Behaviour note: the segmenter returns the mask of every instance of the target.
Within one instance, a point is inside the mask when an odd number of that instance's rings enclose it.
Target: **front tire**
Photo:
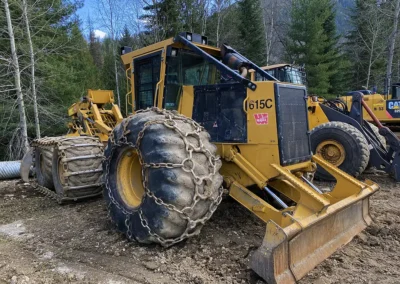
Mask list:
[[[214,212],[221,200],[222,190],[221,186],[222,176],[218,173],[222,163],[216,155],[216,146],[210,143],[208,133],[196,122],[174,112],[154,108],[143,111],[123,120],[114,130],[108,142],[105,152],[105,161],[103,165],[105,182],[104,194],[111,219],[115,224],[118,230],[124,233],[130,239],[134,239],[142,243],[150,243],[155,242],[165,246],[169,246],[199,233],[201,228]]]
[[[319,125],[312,130],[310,136],[312,150],[314,154],[318,154],[323,158],[343,171],[357,178],[366,168],[369,161],[370,153],[367,140],[360,131],[353,126],[342,122],[330,122]],[[321,167],[318,167],[314,177],[320,180],[333,181],[336,179],[331,175]]]

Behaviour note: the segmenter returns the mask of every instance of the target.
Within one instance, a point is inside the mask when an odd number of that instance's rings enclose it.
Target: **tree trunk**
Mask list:
[[[116,44],[116,39],[114,27],[114,7],[111,0],[108,0],[108,4],[110,11],[110,19],[109,17],[110,23],[110,28],[111,32],[112,44],[114,59],[115,78],[116,90],[118,106],[121,107],[120,100],[120,98],[118,72],[117,58],[116,47],[115,42]]]
[[[393,26],[393,30],[389,39],[388,61],[387,65],[386,76],[386,85],[385,94],[388,94],[388,91],[390,88],[392,73],[392,67],[395,48],[395,43],[398,31],[399,16],[400,10],[400,0],[397,0],[396,3]]]
[[[31,64],[31,83],[32,93],[34,112],[35,124],[36,138],[40,138],[41,137],[40,130],[40,125],[38,113],[37,96],[36,88],[35,75],[35,58],[32,41],[28,16],[27,11],[27,4],[26,0],[22,0],[23,10],[23,15],[25,23],[28,42],[29,44],[29,52]]]
[[[369,85],[371,73],[372,65],[372,60],[374,49],[374,44],[373,44],[370,52],[368,68],[367,75],[366,89],[369,89]]]
[[[2,0],[3,4],[4,4],[7,22],[9,36],[12,56],[12,62],[14,71],[15,87],[17,96],[17,100],[19,109],[20,121],[20,125],[22,150],[22,154],[24,154],[28,151],[29,147],[27,132],[27,123],[24,102],[22,91],[19,65],[15,42],[13,29],[9,7],[8,0]]]
[[[218,14],[217,22],[216,37],[216,43],[217,47],[219,47],[219,43],[220,27],[221,15],[221,11],[219,11]]]
[[[118,70],[117,61],[115,51],[115,47],[113,48],[114,50],[114,63],[115,73],[116,89],[117,96],[118,106],[121,107],[120,100],[120,92],[119,87]],[[114,44],[113,45],[114,47]]]

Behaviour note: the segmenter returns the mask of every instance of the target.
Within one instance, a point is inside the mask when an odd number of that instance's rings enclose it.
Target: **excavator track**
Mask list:
[[[102,166],[104,147],[102,143],[95,137],[64,137],[58,137],[38,139],[33,142],[33,160],[38,159],[38,153],[42,153],[40,159],[44,159],[42,163],[34,162],[36,177],[40,175],[45,177],[51,177],[51,181],[47,178],[47,182],[37,179],[31,184],[37,191],[55,200],[61,204],[70,201],[75,201],[100,195],[102,191]]]

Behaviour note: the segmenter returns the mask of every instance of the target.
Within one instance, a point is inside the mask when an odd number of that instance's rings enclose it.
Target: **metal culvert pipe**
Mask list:
[[[7,161],[5,162],[0,162],[0,180],[8,179],[19,178],[20,176],[20,170],[21,162],[19,161]]]

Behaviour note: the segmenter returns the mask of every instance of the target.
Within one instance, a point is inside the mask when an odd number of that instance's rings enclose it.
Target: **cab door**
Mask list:
[[[134,69],[134,76],[135,106],[135,110],[145,109],[149,107],[153,107],[159,91],[158,84],[160,82],[161,60],[161,52],[162,51],[158,52],[136,58],[135,58],[133,63]]]

